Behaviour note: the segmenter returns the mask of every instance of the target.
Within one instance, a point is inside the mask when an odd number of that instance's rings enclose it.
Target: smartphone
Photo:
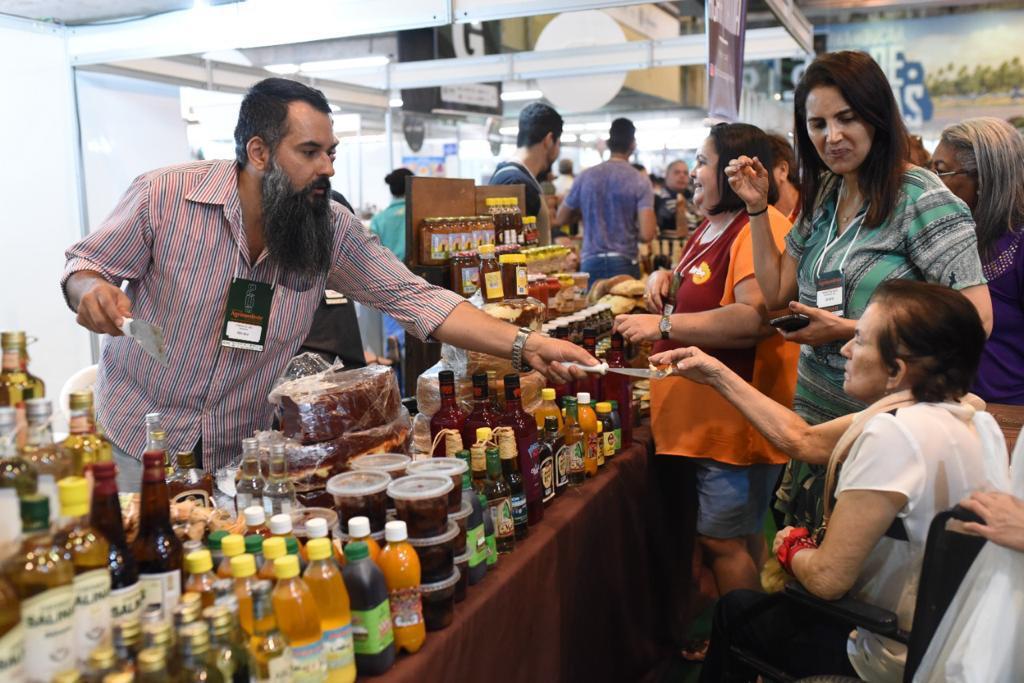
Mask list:
[[[805,327],[810,323],[810,319],[807,315],[801,314],[791,314],[771,319],[769,323],[771,326],[786,332],[791,332],[799,330]]]

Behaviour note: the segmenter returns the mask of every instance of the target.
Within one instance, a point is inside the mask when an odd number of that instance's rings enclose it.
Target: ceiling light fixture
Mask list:
[[[300,69],[299,65],[290,63],[286,63],[284,64],[277,64],[267,65],[263,67],[265,70],[278,75],[289,75],[297,73]]]
[[[373,68],[387,65],[391,61],[389,56],[385,55],[371,55],[363,57],[306,62],[300,64],[299,69],[304,72],[309,73],[350,70],[351,69]]]
[[[401,108],[404,104],[404,100],[400,97],[391,97],[388,103],[389,107],[394,108]]]
[[[543,97],[543,93],[539,90],[520,90],[516,91],[503,91],[501,94],[501,100],[506,102],[519,101],[535,100]]]

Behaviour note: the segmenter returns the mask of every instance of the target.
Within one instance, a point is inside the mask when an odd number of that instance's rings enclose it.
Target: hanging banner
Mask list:
[[[708,67],[708,106],[709,118],[713,120],[734,122],[738,120],[744,59],[746,0],[705,0],[708,49],[707,61]]]

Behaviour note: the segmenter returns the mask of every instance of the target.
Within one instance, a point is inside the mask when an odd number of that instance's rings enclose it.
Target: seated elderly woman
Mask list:
[[[795,459],[830,466],[826,489],[826,526],[822,539],[812,538],[806,529],[785,528],[777,535],[774,548],[782,566],[799,580],[807,590],[827,600],[850,595],[896,613],[902,630],[911,626],[927,530],[933,516],[986,484],[986,463],[1008,462],[1001,430],[976,397],[968,396],[986,336],[976,309],[964,295],[939,285],[892,279],[878,286],[842,353],[846,360],[844,391],[869,405],[865,411],[815,426],[756,391],[717,360],[692,347],[652,355],[652,363],[672,365],[673,373],[712,386],[735,405],[768,440]],[[905,660],[905,646],[862,629],[850,633],[850,625],[827,622],[781,595],[734,591],[718,602],[710,646],[701,681],[749,681],[751,672],[729,658],[729,646],[738,645],[798,677],[820,674],[856,674],[870,681],[900,680]]]

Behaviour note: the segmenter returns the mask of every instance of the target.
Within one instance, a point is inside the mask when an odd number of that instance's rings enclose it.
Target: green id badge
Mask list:
[[[235,278],[230,285],[221,342],[221,346],[254,351],[263,351],[273,295],[273,286],[265,283]]]

